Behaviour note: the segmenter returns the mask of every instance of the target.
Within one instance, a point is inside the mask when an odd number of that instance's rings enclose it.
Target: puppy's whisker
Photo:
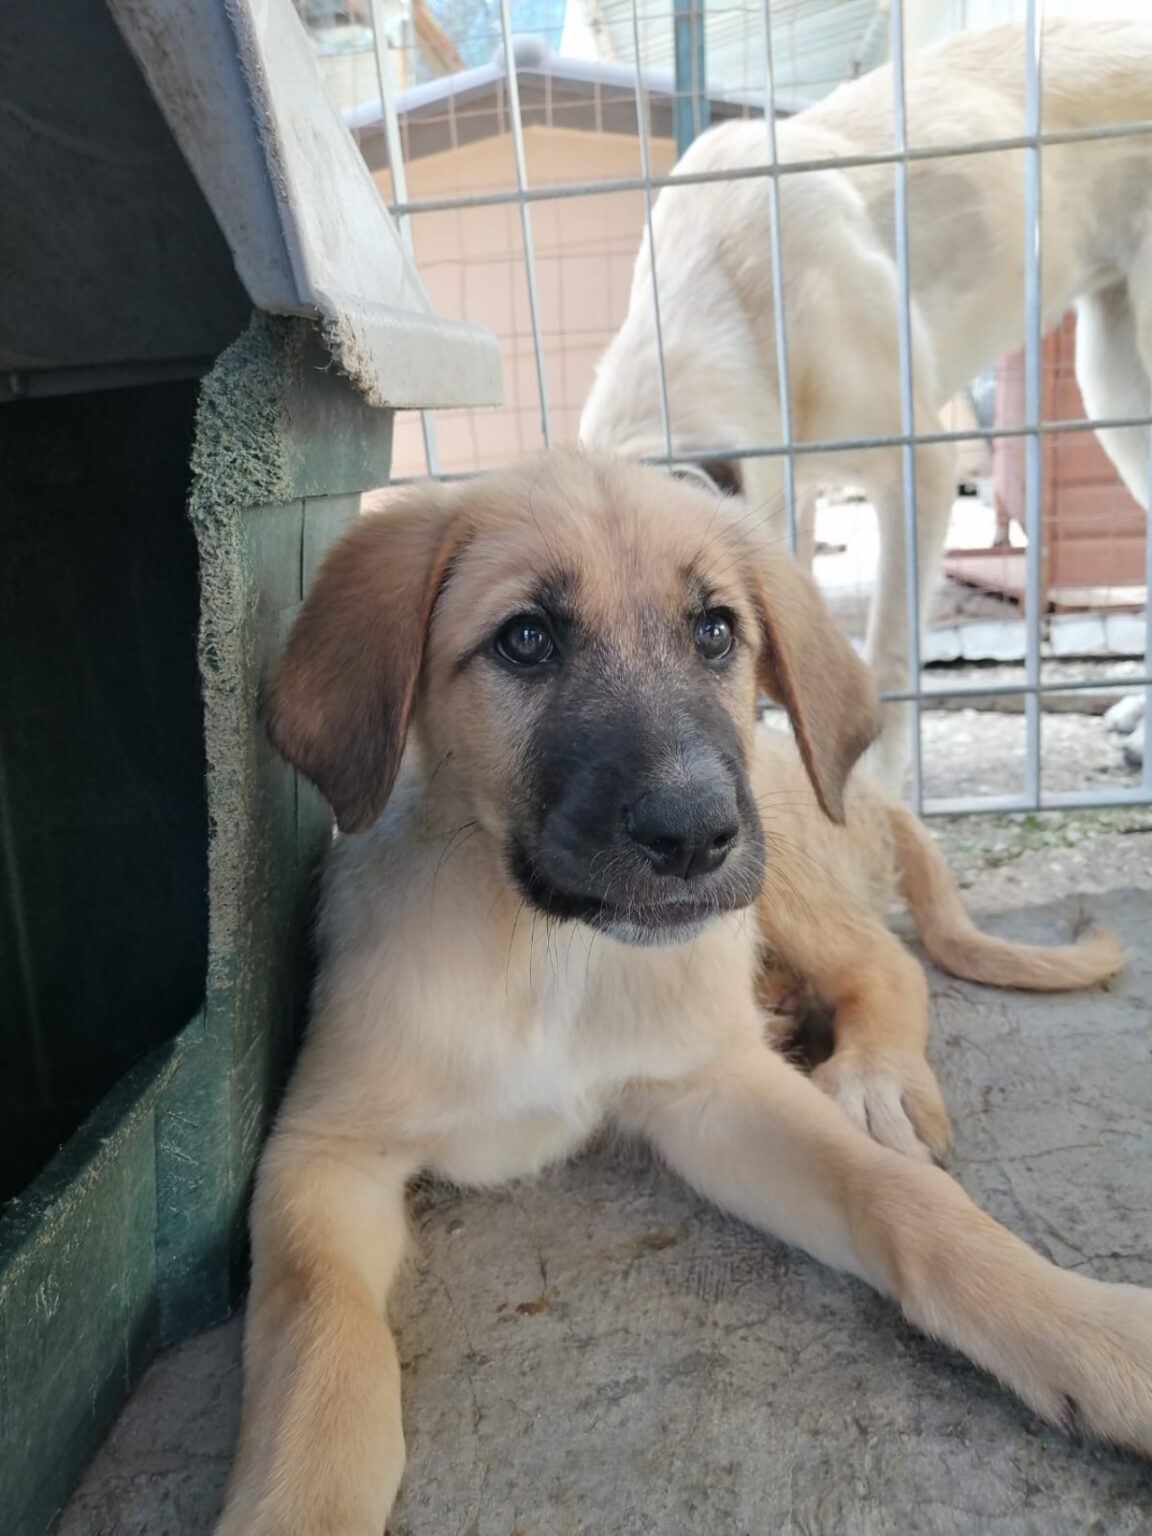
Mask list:
[[[521,899],[517,905],[509,935],[507,950],[505,973],[505,996],[510,993],[511,969],[516,936],[521,916],[527,904],[525,899]]]
[[[447,838],[433,872],[431,884],[431,898],[434,903],[437,883],[441,872],[446,863],[468,843],[479,827],[478,821],[472,820],[456,828]]]

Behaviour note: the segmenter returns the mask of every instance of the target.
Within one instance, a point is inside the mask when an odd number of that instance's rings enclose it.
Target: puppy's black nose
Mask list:
[[[690,879],[719,870],[739,836],[739,817],[734,790],[710,788],[706,791],[657,789],[643,793],[625,812],[626,831],[658,874]]]

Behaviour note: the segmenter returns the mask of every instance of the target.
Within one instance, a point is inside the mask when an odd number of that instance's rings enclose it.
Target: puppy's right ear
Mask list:
[[[463,534],[458,501],[447,488],[423,485],[390,509],[365,515],[325,558],[266,688],[264,705],[269,734],[278,752],[316,784],[331,805],[341,832],[363,831],[373,823],[388,800],[403,754],[433,608]]]

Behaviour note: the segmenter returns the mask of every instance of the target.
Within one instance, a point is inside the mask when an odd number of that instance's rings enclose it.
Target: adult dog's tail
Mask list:
[[[1070,945],[1047,947],[1007,941],[980,931],[969,917],[950,869],[920,820],[902,806],[889,807],[901,887],[925,950],[940,967],[958,977],[1000,987],[1039,991],[1069,990],[1086,987],[1110,978],[1124,965],[1127,956],[1117,937],[1107,929],[1091,926]]]

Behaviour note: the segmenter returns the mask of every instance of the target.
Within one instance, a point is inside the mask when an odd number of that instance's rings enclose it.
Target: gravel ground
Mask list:
[[[973,907],[994,911],[1125,887],[1152,887],[1152,805],[1119,809],[931,818],[930,824]],[[1010,793],[1024,788],[1024,720],[1022,715],[962,710],[925,713],[923,731],[926,795],[943,796]],[[1042,724],[1043,780],[1045,790],[1135,788],[1139,777],[1123,765],[1117,740],[1107,732],[1097,715],[1045,714]]]
[[[1005,910],[1123,888],[1152,888],[1152,804],[1097,810],[931,816],[928,820],[973,910]],[[1017,697],[982,701],[980,708],[925,709],[921,728],[925,798],[954,798],[1022,793],[1025,787],[1025,720]],[[1108,732],[1098,713],[1078,713],[1100,707],[1082,693],[1060,695],[1059,708],[1042,716],[1042,782],[1045,792],[1136,789],[1141,777],[1123,763],[1119,738]],[[1020,668],[932,668],[926,685],[931,689],[1019,680]],[[1099,663],[1062,663],[1051,681],[1070,681],[1099,674]]]
[[[930,825],[973,909],[1001,911],[1080,894],[1086,896],[1122,888],[1152,888],[1152,807],[1135,807],[1115,810],[931,819]]]
[[[925,796],[996,795],[1023,793],[1025,786],[1025,715],[988,710],[962,709],[926,712],[922,729]],[[1044,712],[1041,725],[1042,787],[1046,792],[1130,789],[1138,784],[1138,775],[1124,766],[1118,741],[1095,715]]]

